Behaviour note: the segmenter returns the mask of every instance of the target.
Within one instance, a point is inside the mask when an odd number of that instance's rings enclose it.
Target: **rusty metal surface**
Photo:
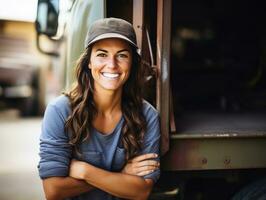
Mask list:
[[[240,131],[234,132],[224,131],[218,131],[216,132],[199,132],[197,133],[193,132],[189,132],[181,134],[172,134],[170,135],[170,139],[198,139],[217,138],[248,138],[255,137],[257,138],[262,137],[266,137],[266,131],[258,131],[254,132],[248,131]]]
[[[142,44],[143,30],[143,19],[144,5],[144,1],[142,0],[134,0],[133,3],[133,26],[135,30],[137,38],[137,43],[139,48],[142,48]]]
[[[170,150],[162,160],[162,167],[166,170],[202,170],[225,169],[238,169],[261,168],[266,168],[266,159],[265,155],[266,149],[266,114],[261,112],[224,113],[206,112],[191,112],[176,117],[176,132],[171,134],[170,145]]]
[[[156,57],[157,81],[156,102],[156,106],[160,113],[161,119],[161,128],[162,132],[161,147],[161,154],[165,153],[169,147],[169,93],[170,75],[169,77],[170,69],[170,56],[171,24],[171,0],[157,0],[157,39],[156,43],[157,47]],[[144,26],[143,22],[144,12],[144,0],[137,0],[133,2],[133,25],[135,29],[137,36],[137,40],[139,48],[143,48],[143,44]]]
[[[161,141],[161,153],[164,154],[169,148],[169,138],[170,116],[169,112],[170,104],[169,100],[170,94],[169,90],[170,82],[170,63],[171,29],[171,8],[172,0],[158,0],[157,3],[157,54],[156,59],[158,75],[157,80],[157,109],[159,110],[161,118],[161,130],[162,134]]]
[[[205,170],[228,169],[239,169],[262,168],[266,168],[266,158],[265,154],[266,150],[266,137],[262,138],[215,138],[187,139],[171,139],[170,146],[170,150],[162,159],[162,169],[167,170]]]
[[[227,138],[236,137],[266,137],[266,114],[261,112],[224,113],[219,113],[196,112],[192,113],[188,113],[181,116],[176,117],[176,133],[171,135],[171,138],[175,139],[180,138],[214,138],[223,137]]]

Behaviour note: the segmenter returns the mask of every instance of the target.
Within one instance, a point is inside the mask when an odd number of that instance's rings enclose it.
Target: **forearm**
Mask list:
[[[84,175],[84,180],[91,185],[92,185],[115,196],[122,198],[138,200],[147,199],[148,196],[151,190],[153,184],[152,180],[146,180],[141,177],[121,173],[117,173],[106,171],[91,165],[87,165]]]
[[[76,196],[85,192],[87,192],[93,189],[93,186],[89,185],[87,182],[70,177],[52,177],[43,180],[43,184],[45,195],[47,200],[61,200],[65,198]]]

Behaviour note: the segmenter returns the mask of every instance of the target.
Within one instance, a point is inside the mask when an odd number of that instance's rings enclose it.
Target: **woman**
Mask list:
[[[112,18],[97,20],[91,27],[87,35],[85,52],[79,59],[76,70],[77,84],[69,93],[59,97],[48,105],[43,120],[40,147],[40,155],[39,172],[42,179],[46,198],[50,200],[71,199],[88,200],[131,199],[147,199],[154,183],[158,180],[160,172],[159,167],[159,149],[160,131],[157,111],[147,102],[142,99],[140,93],[141,74],[140,61],[135,33],[132,25],[122,19]]]

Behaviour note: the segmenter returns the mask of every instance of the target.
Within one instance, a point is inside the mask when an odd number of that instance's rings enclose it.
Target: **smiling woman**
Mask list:
[[[141,92],[143,75],[140,63],[140,57],[137,45],[135,32],[131,24],[124,20],[116,18],[106,18],[97,21],[90,26],[85,44],[86,49],[78,61],[76,68],[77,83],[70,92],[66,93],[48,105],[43,121],[41,138],[39,171],[43,182],[45,194],[48,200],[54,199],[58,200],[67,198],[83,200],[88,199],[114,200],[119,198],[134,199],[147,199],[152,189],[153,185],[158,179],[160,174],[159,163],[159,150],[160,132],[158,112],[147,102],[142,99]]]

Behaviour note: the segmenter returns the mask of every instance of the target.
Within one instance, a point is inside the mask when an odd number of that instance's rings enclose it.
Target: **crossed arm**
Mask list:
[[[40,148],[40,152],[41,160],[39,166],[40,176],[44,178],[43,183],[44,190],[47,200],[60,200],[79,195],[97,188],[118,197],[137,200],[146,199],[153,186],[153,181],[150,179],[143,179],[143,177],[159,167],[159,163],[154,160],[154,154],[149,152],[159,152],[160,131],[158,114],[151,108],[145,109],[145,117],[149,113],[150,117],[147,117],[147,130],[144,138],[145,142],[142,151],[143,155],[137,157],[127,162],[127,163],[120,173],[103,170],[86,163],[73,160],[70,165],[70,172],[67,177],[65,177],[68,169],[69,161],[71,157],[71,149],[68,142],[70,140],[64,130],[65,118],[64,110],[61,109],[60,104],[57,106],[58,102],[55,102],[47,107],[43,121]],[[59,103],[64,103],[65,99],[61,98]],[[63,177],[50,177],[55,174]],[[55,161],[56,162],[57,168],[52,167]],[[58,171],[62,169],[62,173]]]
[[[95,188],[98,188],[108,193],[121,198],[138,200],[147,199],[151,190],[153,186],[153,181],[150,179],[143,179],[141,176],[147,175],[155,170],[159,167],[159,162],[153,160],[157,155],[151,153],[138,156],[128,162],[120,173],[107,171],[96,167],[90,164],[80,161],[72,160],[70,167],[70,172],[68,177],[55,177],[44,179],[43,182],[44,189],[47,200],[60,200],[69,197],[76,196],[82,193],[91,191]]]

